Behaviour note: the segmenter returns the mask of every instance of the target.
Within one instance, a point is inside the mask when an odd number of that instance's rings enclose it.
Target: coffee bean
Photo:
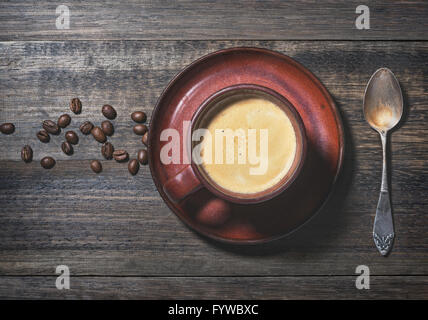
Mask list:
[[[47,169],[51,169],[55,164],[56,163],[54,159],[53,158],[48,156],[41,159],[40,163],[43,168]]]
[[[70,143],[74,145],[76,145],[77,144],[79,140],[78,136],[75,132],[70,130],[71,131],[67,131],[65,135],[65,139]]]
[[[79,98],[73,98],[70,103],[70,109],[73,113],[77,114],[81,113],[82,108],[82,104]]]
[[[50,120],[44,120],[42,124],[43,127],[48,133],[53,134],[58,134],[60,129],[56,123]]]
[[[131,119],[136,122],[138,123],[142,123],[146,121],[147,117],[145,113],[141,111],[136,111],[131,114]]]
[[[37,137],[40,141],[44,143],[48,143],[50,141],[50,137],[47,131],[43,129],[41,130],[37,133]]]
[[[134,126],[133,130],[135,134],[140,135],[144,135],[148,130],[147,126],[143,124],[138,124]]]
[[[102,167],[101,162],[97,160],[93,160],[92,162],[91,160],[90,166],[92,170],[96,173],[100,173],[102,171]]]
[[[121,162],[125,161],[127,160],[129,155],[128,154],[125,150],[115,150],[113,153],[113,157],[116,161]]]
[[[147,132],[143,135],[142,139],[142,143],[146,146],[148,146],[148,132]]]
[[[104,133],[100,127],[94,127],[91,132],[93,136],[98,142],[103,143],[106,141],[106,137]]]
[[[86,121],[80,125],[80,130],[83,134],[88,135],[90,133],[94,126],[90,121]]]
[[[28,145],[26,145],[22,148],[21,153],[21,157],[23,161],[27,163],[32,161],[33,156],[33,152],[32,148]]]
[[[101,149],[101,153],[105,159],[110,160],[108,159],[112,159],[113,155],[114,148],[112,144],[108,142],[107,142],[103,144]]]
[[[136,159],[132,159],[128,164],[128,168],[129,172],[133,175],[136,175],[138,173],[139,169],[139,164],[137,160]]]
[[[107,118],[111,120],[116,118],[117,114],[115,109],[110,105],[107,104],[102,107],[102,114]]]
[[[113,125],[110,121],[106,120],[101,123],[101,128],[105,134],[105,135],[109,136],[113,135],[114,131],[114,129]]]
[[[73,148],[71,144],[67,141],[66,141],[62,143],[61,146],[62,151],[67,155],[72,155],[73,153]]]
[[[57,123],[60,128],[64,128],[68,126],[69,125],[71,121],[71,117],[68,114],[64,114],[60,116],[57,122]]]
[[[13,123],[4,123],[0,125],[0,132],[4,134],[11,134],[15,131],[15,127]]]
[[[139,150],[137,155],[138,161],[141,163],[139,164],[146,165],[148,162],[148,154],[147,150],[142,149],[140,150]]]

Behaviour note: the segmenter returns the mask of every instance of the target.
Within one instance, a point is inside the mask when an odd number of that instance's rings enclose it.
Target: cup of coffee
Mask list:
[[[205,100],[196,111],[191,122],[189,138],[189,154],[191,158],[190,164],[165,183],[163,189],[172,201],[178,202],[186,198],[201,188],[205,188],[220,198],[234,203],[245,204],[258,203],[269,200],[286,191],[293,183],[301,172],[306,156],[307,143],[303,122],[293,106],[286,98],[269,88],[252,84],[239,84],[222,89]]]

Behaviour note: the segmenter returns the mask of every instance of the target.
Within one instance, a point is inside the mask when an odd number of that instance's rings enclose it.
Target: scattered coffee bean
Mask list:
[[[71,117],[68,114],[64,114],[60,116],[57,122],[57,123],[60,128],[64,128],[68,126],[69,125],[71,121]]]
[[[73,148],[71,144],[67,141],[66,141],[62,143],[61,146],[62,151],[67,155],[72,155],[73,153]]]
[[[32,148],[28,145],[26,145],[22,148],[21,153],[21,157],[23,161],[27,163],[32,161],[33,156],[33,152]]]
[[[148,132],[147,132],[143,135],[142,139],[142,143],[146,146],[148,146]]]
[[[140,150],[139,150],[137,155],[138,161],[141,163],[139,164],[146,165],[148,162],[148,154],[147,150],[142,149]]]
[[[101,162],[97,160],[93,160],[92,162],[91,160],[90,166],[92,170],[96,173],[100,173],[102,171],[102,167]]]
[[[146,121],[147,117],[145,113],[141,111],[136,111],[131,114],[131,119],[136,122],[139,123],[144,123]]]
[[[48,132],[45,130],[44,129],[40,130],[37,134],[37,137],[40,141],[44,143],[48,143],[50,141],[50,137]]]
[[[83,134],[88,135],[92,130],[94,126],[90,121],[86,121],[80,125],[80,130]]]
[[[47,169],[51,169],[55,164],[56,163],[54,159],[53,158],[48,156],[41,159],[40,163],[43,168]]]
[[[73,98],[70,103],[70,109],[73,113],[77,114],[81,113],[82,108],[82,104],[79,98]]]
[[[114,131],[114,129],[113,125],[110,121],[106,120],[101,123],[101,128],[105,134],[105,135],[109,136],[113,135]]]
[[[140,135],[144,135],[148,130],[147,126],[143,124],[138,124],[134,126],[133,130],[135,134]]]
[[[105,159],[110,160],[108,159],[112,159],[113,155],[114,148],[112,144],[109,142],[107,142],[103,144],[101,149],[101,153]]]
[[[0,125],[0,132],[4,134],[11,134],[15,131],[15,127],[13,123],[4,123]]]
[[[103,143],[106,141],[106,137],[104,133],[100,127],[94,127],[91,132],[93,136],[98,142]]]
[[[56,123],[50,120],[46,120],[42,122],[43,129],[45,129],[48,133],[53,134],[58,134],[60,129]]]
[[[70,130],[71,131],[67,131],[65,135],[65,139],[70,143],[74,145],[76,145],[77,144],[79,140],[78,136],[75,132]]]
[[[128,154],[125,150],[115,150],[113,153],[113,157],[116,161],[121,162],[125,161],[127,160],[129,155]]]
[[[117,114],[115,109],[110,105],[107,104],[102,107],[102,114],[107,118],[111,120],[116,118]]]
[[[139,169],[139,163],[136,159],[132,159],[128,164],[128,168],[129,172],[133,175],[136,175],[138,173]]]

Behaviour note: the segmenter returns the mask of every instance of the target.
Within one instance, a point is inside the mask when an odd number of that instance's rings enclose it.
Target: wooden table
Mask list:
[[[15,122],[16,133],[0,137],[0,298],[226,298],[323,299],[428,298],[428,169],[427,165],[428,139],[428,5],[426,1],[387,1],[370,4],[370,30],[358,30],[355,25],[357,1],[242,1],[198,1],[104,1],[95,2],[66,1],[70,11],[70,30],[56,30],[56,3],[45,1],[16,1],[0,3],[0,122]],[[102,122],[100,107],[107,102],[118,110],[112,144],[127,149],[133,156],[141,146],[140,139],[132,134],[130,112],[142,109],[150,116],[159,94],[176,73],[197,58],[216,50],[235,46],[254,46],[272,49],[291,56],[311,70],[325,85],[334,98],[342,115],[346,133],[346,153],[344,169],[335,192],[320,214],[291,238],[256,247],[230,247],[206,240],[185,227],[163,202],[153,184],[148,167],[143,167],[135,178],[130,175],[125,164],[103,160],[104,171],[96,176],[89,168],[90,159],[101,159],[100,145],[90,137],[82,136],[73,156],[65,156],[59,148],[64,135],[54,137],[49,144],[41,144],[35,137],[43,119],[55,119],[67,111],[70,98],[77,96],[83,101],[83,113],[74,117],[69,128],[76,130],[83,120]],[[391,182],[396,238],[392,254],[387,258],[380,256],[373,244],[372,227],[380,186],[382,153],[378,136],[364,121],[362,111],[364,88],[372,73],[381,66],[388,66],[398,77],[404,93],[406,113],[400,128],[392,133]],[[70,290],[56,290],[55,267],[66,264],[71,272]],[[370,290],[358,290],[355,285],[357,265],[367,265],[370,269]],[[20,150],[27,143],[34,148],[34,161],[27,165],[20,160]],[[57,158],[57,165],[51,170],[41,169],[39,161],[45,154]]]

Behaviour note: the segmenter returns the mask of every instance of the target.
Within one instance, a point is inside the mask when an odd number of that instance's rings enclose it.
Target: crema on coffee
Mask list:
[[[266,190],[278,184],[291,168],[296,154],[296,133],[288,116],[279,106],[267,99],[256,97],[250,97],[234,101],[223,107],[207,121],[205,125],[212,139],[204,139],[201,143],[202,169],[209,179],[222,188],[234,193],[253,194]],[[229,145],[232,140],[234,145]]]

